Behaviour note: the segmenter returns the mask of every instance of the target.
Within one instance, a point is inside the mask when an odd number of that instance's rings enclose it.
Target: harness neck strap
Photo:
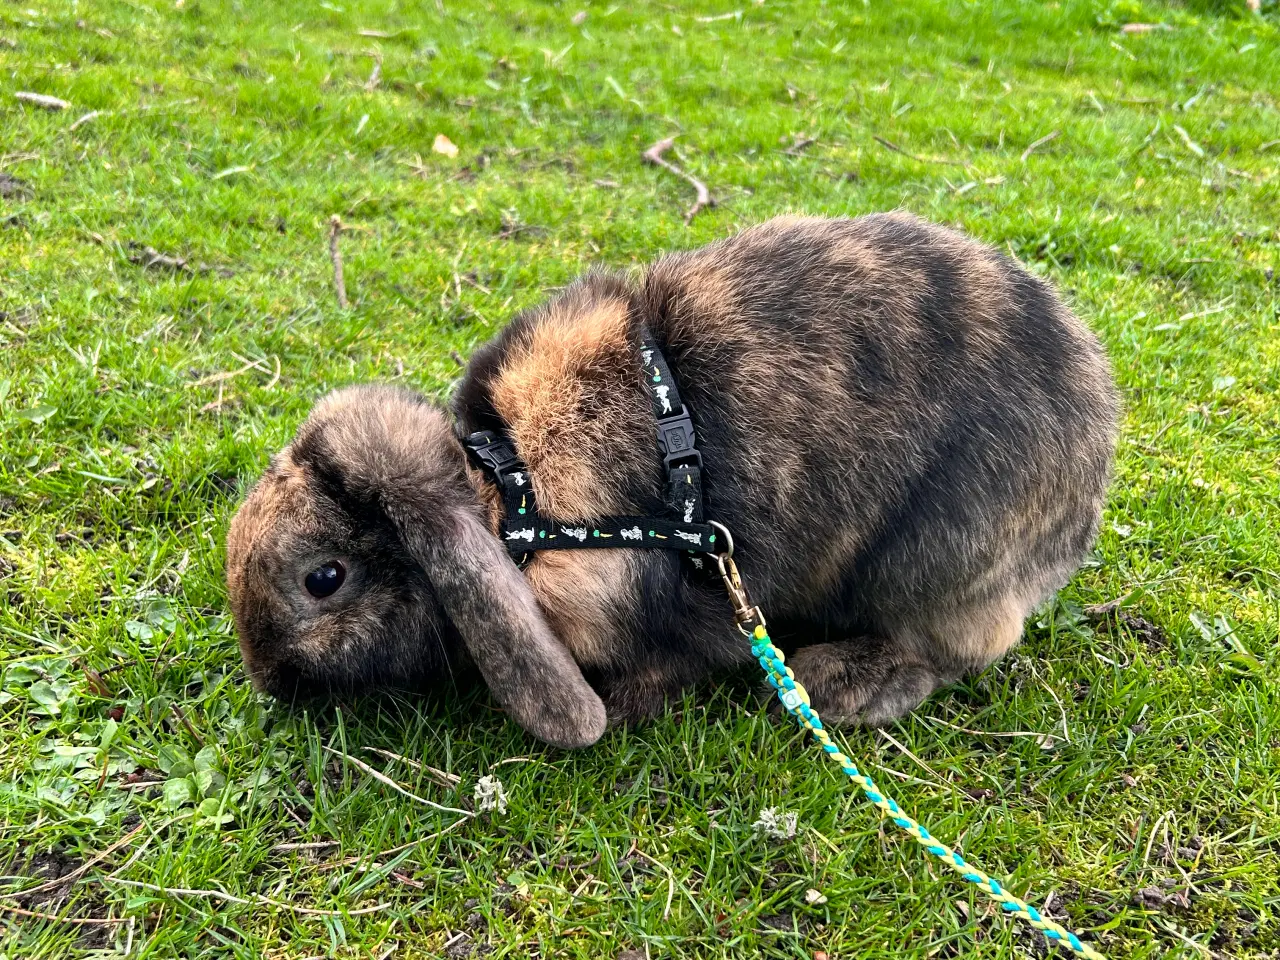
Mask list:
[[[468,436],[463,443],[476,463],[498,487],[503,503],[504,514],[500,533],[509,553],[523,566],[535,551],[550,549],[615,548],[671,549],[700,555],[717,553],[715,529],[706,523],[702,487],[702,460],[688,407],[682,402],[676,381],[660,349],[647,330],[642,328],[639,358],[643,371],[643,381],[656,419],[658,448],[666,471],[665,503],[671,517],[623,516],[565,523],[539,516],[528,470],[509,438],[493,431],[479,431]],[[701,558],[694,557],[695,564],[701,568]]]

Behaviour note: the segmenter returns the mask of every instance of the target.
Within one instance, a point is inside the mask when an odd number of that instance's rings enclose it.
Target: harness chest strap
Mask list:
[[[681,399],[677,385],[663,354],[647,331],[642,331],[639,357],[643,371],[643,382],[656,419],[658,447],[667,473],[664,500],[673,517],[617,516],[588,521],[563,522],[539,516],[528,470],[508,438],[494,431],[479,431],[466,437],[463,445],[500,490],[504,512],[500,534],[510,554],[523,565],[534,551],[552,549],[627,548],[678,550],[698,554],[716,554],[718,547],[716,530],[705,519],[701,472],[702,462],[689,410]]]

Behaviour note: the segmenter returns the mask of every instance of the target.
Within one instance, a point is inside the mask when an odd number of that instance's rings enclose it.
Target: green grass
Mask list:
[[[1047,897],[1114,956],[1272,957],[1280,947],[1280,537],[1280,319],[1277,312],[1280,37],[1272,1],[1255,17],[1223,4],[965,2],[592,5],[173,0],[25,0],[0,5],[0,868],[7,892],[86,863],[139,825],[132,842],[51,894],[0,900],[0,953],[8,957],[100,956],[173,957],[445,956],[634,957],[1015,957],[1040,947],[884,828],[788,726],[760,715],[745,679],[693,693],[657,722],[568,755],[531,743],[481,696],[363,700],[308,715],[278,709],[246,686],[225,608],[222,536],[238,495],[326,389],[362,380],[400,381],[443,395],[464,356],[511,315],[595,263],[626,268],[786,211],[844,215],[900,207],[972,231],[1054,280],[1108,345],[1127,404],[1116,479],[1096,554],[1015,654],[980,678],[939,695],[890,733],[849,732],[848,751],[930,827],[1037,903]],[[458,806],[495,763],[511,806],[391,856],[382,852],[439,831],[455,819],[393,792],[325,747],[373,764],[424,798]],[[678,161],[708,183],[719,204],[684,226],[689,186],[639,161],[646,145],[676,132]],[[107,876],[164,887],[216,890],[338,912],[389,903],[375,914],[319,916],[130,887]],[[336,306],[324,230],[335,212],[353,229],[342,237],[352,309]],[[762,841],[751,826],[764,806],[799,814],[794,840]],[[458,774],[458,790],[365,748],[384,749]],[[122,925],[75,926],[13,914],[12,905],[64,917],[132,919]],[[188,261],[179,273],[132,263],[146,246]],[[20,89],[70,100],[64,113],[19,104]],[[1119,620],[1083,616],[1084,606],[1123,597]],[[1174,30],[1125,36],[1126,22],[1168,23]],[[441,132],[460,147],[456,160],[431,151]],[[299,853],[274,845],[322,840],[337,846]],[[377,54],[381,83],[364,89]]]

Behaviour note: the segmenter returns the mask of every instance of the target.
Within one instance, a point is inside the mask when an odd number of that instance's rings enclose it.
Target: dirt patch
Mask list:
[[[38,319],[39,308],[34,305],[26,305],[11,311],[0,311],[0,323],[10,324],[23,331]]]
[[[1143,909],[1166,912],[1185,911],[1191,907],[1190,899],[1185,891],[1177,890],[1167,892],[1157,887],[1148,886],[1135,891],[1131,899],[1132,904]]]
[[[802,915],[795,914],[789,911],[780,911],[782,912],[761,915],[758,919],[761,929],[768,932],[791,933],[806,933],[810,925],[809,917]]]
[[[489,945],[476,942],[469,934],[462,932],[449,941],[449,945],[443,950],[443,955],[450,960],[465,960],[465,958],[480,957],[486,956],[493,951]]]
[[[0,197],[7,199],[28,199],[32,196],[34,191],[28,183],[0,170]]]
[[[7,866],[0,868],[0,872],[12,877],[25,877],[32,881],[33,893],[27,894],[20,892],[6,896],[7,900],[22,909],[83,919],[105,919],[111,915],[108,905],[93,895],[86,896],[86,888],[81,887],[75,903],[68,908],[67,904],[83,860],[54,848],[53,850],[24,852]],[[101,950],[108,947],[112,936],[112,925],[83,925],[77,928],[77,946],[86,950]],[[56,883],[62,877],[67,877],[66,883]]]
[[[1162,628],[1136,613],[1121,607],[1118,601],[1111,601],[1107,603],[1085,607],[1083,612],[1092,623],[1110,626],[1121,626],[1144,643],[1150,649],[1160,649],[1166,647],[1166,638]]]
[[[36,882],[40,886],[68,875],[79,869],[84,861],[55,850],[31,853],[25,860],[15,860],[3,872],[11,876],[24,877]],[[69,888],[64,886],[54,886],[32,896],[16,893],[12,898],[21,906],[30,909],[37,905],[65,900]]]

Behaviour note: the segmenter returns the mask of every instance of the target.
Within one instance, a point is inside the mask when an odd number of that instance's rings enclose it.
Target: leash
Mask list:
[[[771,642],[762,611],[751,603],[733,559],[733,542],[730,531],[712,520],[709,524],[721,534],[725,548],[715,558],[731,601],[739,629],[752,640],[752,652],[765,672],[782,705],[813,738],[823,750],[861,790],[873,805],[929,853],[947,865],[997,903],[1010,915],[1020,917],[1050,940],[1089,960],[1105,960],[1104,956],[1073,933],[1006,889],[1000,882],[969,862],[959,853],[940,841],[889,797],[842,752],[827,732],[819,715],[812,707],[806,690],[786,664],[784,654]]]
[[[497,430],[480,430],[460,438],[471,458],[499,489],[504,509],[499,532],[512,559],[522,568],[541,550],[620,548],[658,549],[682,552],[695,570],[704,570],[704,558],[714,557],[731,600],[739,629],[752,640],[752,650],[784,707],[880,811],[932,855],[948,865],[1012,915],[1021,918],[1054,942],[1089,960],[1104,960],[1103,955],[1029,904],[932,835],[885,794],[833,742],[804,689],[769,636],[762,611],[750,601],[733,560],[733,538],[725,525],[706,519],[702,485],[702,463],[688,405],[683,403],[673,374],[655,339],[642,327],[639,352],[642,379],[657,425],[657,443],[666,476],[664,507],[676,517],[622,516],[566,523],[539,516],[528,470],[510,439]]]

